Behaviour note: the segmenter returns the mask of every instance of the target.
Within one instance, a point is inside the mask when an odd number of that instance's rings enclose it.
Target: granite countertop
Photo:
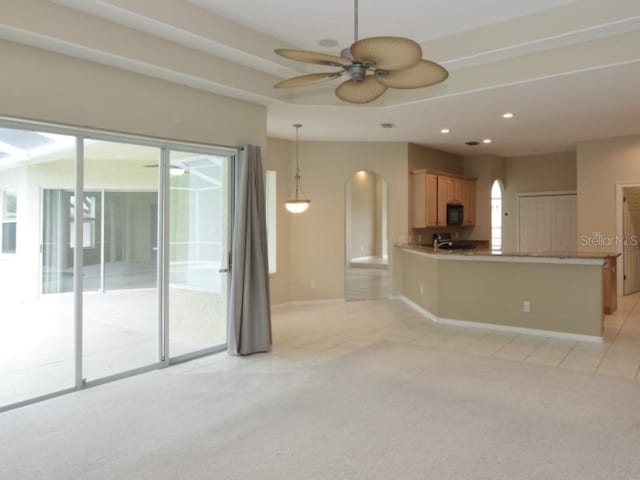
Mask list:
[[[410,249],[430,254],[447,255],[480,256],[505,257],[545,258],[572,259],[605,259],[611,256],[618,256],[621,254],[608,252],[576,252],[578,251],[557,252],[524,253],[492,250],[485,245],[473,249],[455,250],[434,249],[433,246],[428,245],[408,244],[397,243],[396,246],[401,248]]]

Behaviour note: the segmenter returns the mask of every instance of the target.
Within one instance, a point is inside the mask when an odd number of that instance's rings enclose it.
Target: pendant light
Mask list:
[[[292,198],[286,201],[285,206],[288,211],[292,213],[301,213],[307,210],[311,201],[306,198],[303,190],[302,190],[300,169],[299,164],[299,130],[302,124],[294,124],[293,127],[296,128],[296,173],[294,177],[294,186],[292,196]]]

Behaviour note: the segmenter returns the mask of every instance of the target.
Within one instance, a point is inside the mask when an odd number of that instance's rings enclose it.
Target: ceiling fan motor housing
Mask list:
[[[350,79],[356,81],[362,81],[364,78],[368,69],[369,68],[361,63],[355,63],[346,69],[346,72]]]

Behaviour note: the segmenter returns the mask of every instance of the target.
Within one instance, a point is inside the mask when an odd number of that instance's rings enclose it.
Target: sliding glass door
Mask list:
[[[0,128],[0,210],[2,225],[0,246],[0,407],[75,387],[74,315],[73,304],[74,257],[69,235],[72,211],[68,202],[74,187],[75,137],[13,128]],[[66,205],[62,211],[57,205]]]
[[[234,151],[195,147],[191,150],[172,149],[172,143],[141,139],[117,141],[123,137],[106,135],[102,138],[87,138],[80,131],[71,135],[16,128],[0,128],[0,410],[159,367],[225,348],[226,341],[227,279],[229,248],[230,174]]]
[[[226,155],[211,155],[181,151],[170,151],[170,171],[169,288],[170,348],[171,356],[176,357],[226,344],[227,278],[229,219],[229,173],[232,156]]]
[[[83,370],[87,382],[148,366],[160,361],[159,350],[160,325],[158,271],[158,188],[160,148],[91,139],[85,139],[84,144],[83,266]]]

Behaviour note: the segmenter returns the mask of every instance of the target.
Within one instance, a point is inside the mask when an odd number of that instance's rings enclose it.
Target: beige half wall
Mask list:
[[[584,340],[598,340],[602,336],[603,320],[603,303],[602,264],[600,260],[506,257],[478,257],[472,258],[455,255],[426,254],[402,248],[396,247],[396,271],[394,276],[396,295],[405,298],[427,312],[433,320],[447,322],[456,321],[477,323],[481,326],[493,325],[518,330],[524,329],[542,333],[561,334],[553,336],[584,336]],[[528,314],[523,311],[524,301],[530,302],[531,310]]]

